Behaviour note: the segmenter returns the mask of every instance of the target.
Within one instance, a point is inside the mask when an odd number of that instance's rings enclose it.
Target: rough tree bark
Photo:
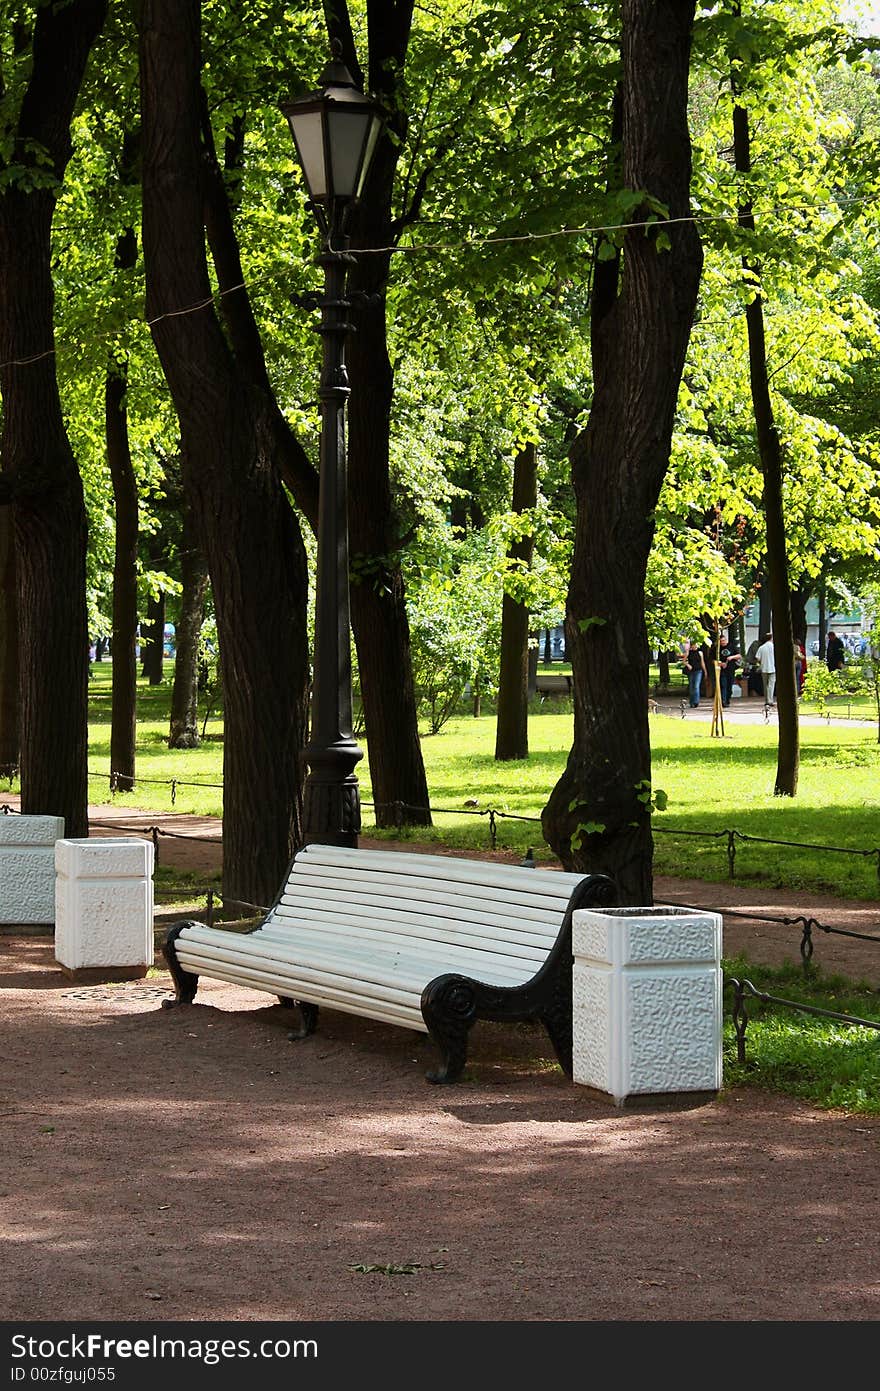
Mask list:
[[[127,408],[128,362],[124,350],[110,354],[105,385],[105,433],[107,458],[113,492],[116,525],[113,582],[111,659],[112,667],[111,733],[110,748],[111,786],[122,792],[133,790],[136,760],[138,577],[137,567],[139,531],[138,492],[130,449]],[[124,135],[119,153],[119,184],[124,188],[139,184],[139,132],[129,128]],[[115,270],[130,273],[135,269],[138,257],[138,239],[134,226],[127,226],[116,239]],[[100,658],[105,639],[98,638],[95,655]]]
[[[217,614],[225,710],[224,771],[224,893],[228,899],[264,905],[273,901],[294,846],[301,840],[302,790],[301,754],[306,732],[308,678],[306,554],[299,527],[281,486],[271,432],[266,426],[261,402],[237,364],[213,308],[205,249],[202,144],[200,136],[200,8],[198,0],[146,0],[142,6],[140,43],[143,134],[143,240],[147,273],[147,315],[181,423],[183,487],[205,549]]]
[[[775,421],[769,384],[762,296],[758,290],[746,308],[750,384],[762,477],[770,597],[776,672],[776,700],[778,715],[778,747],[775,795],[796,795],[799,771],[799,718],[794,663],[794,643],[783,500],[783,466],[782,447]],[[733,111],[734,161],[737,172],[747,175],[751,170],[750,128],[748,110],[736,103]],[[756,229],[751,203],[746,199],[739,208],[739,225],[752,233]],[[761,284],[760,265],[743,256],[743,266],[752,284]]]
[[[16,599],[14,538],[11,509],[0,506],[0,777],[10,777],[18,770],[20,757],[18,684],[19,680],[17,608]]]
[[[198,543],[190,510],[184,502],[182,512],[182,532],[180,548],[181,591],[175,639],[176,651],[170,717],[169,748],[194,748],[199,745],[198,706],[199,640],[204,619],[205,603],[208,586],[208,573],[203,551]]]
[[[791,590],[791,601],[792,629],[794,638],[806,646],[807,632],[807,618],[806,613],[807,605],[811,596],[810,586],[803,582]]]
[[[55,367],[51,259],[51,231],[56,195],[71,154],[70,125],[89,52],[105,18],[106,0],[73,0],[65,5],[40,5],[33,21],[31,70],[18,115],[12,148],[0,157],[0,389],[3,402],[1,502],[11,502],[15,535],[20,669],[21,811],[63,816],[66,836],[87,836],[87,716],[88,638],[85,597],[86,518],[81,480],[64,425]],[[48,184],[46,158],[55,182]]]
[[[574,740],[565,771],[550,796],[542,818],[545,837],[568,869],[606,871],[616,878],[624,904],[652,903],[651,766],[648,717],[648,648],[644,616],[645,572],[654,529],[653,513],[668,463],[677,393],[694,313],[702,262],[700,241],[694,223],[684,220],[664,229],[634,228],[625,235],[622,257],[596,262],[592,298],[593,401],[587,426],[571,447],[572,474],[577,506],[576,535],[566,617],[567,648],[574,674]],[[688,70],[695,0],[622,0],[622,77],[613,136],[621,134],[622,186],[644,192],[668,207],[671,220],[688,218],[691,162],[687,118]]]
[[[244,129],[242,121],[235,122],[234,137],[226,140],[223,168],[218,161],[206,94],[200,93],[203,152],[203,186],[205,227],[219,288],[222,294],[220,309],[240,376],[250,385],[255,401],[259,401],[262,420],[261,427],[269,436],[279,472],[313,531],[317,529],[319,481],[318,473],[278,406],[266,365],[262,342],[247,289],[228,190],[229,178],[239,187],[244,172],[241,165]]]
[[[124,365],[114,365],[108,372],[105,384],[105,430],[107,459],[111,477],[116,517],[112,617],[112,696],[110,754],[111,776],[118,791],[131,791],[134,785],[136,749],[136,668],[138,517],[138,496],[129,444],[126,403],[127,379]]]
[[[535,641],[528,646],[527,667],[527,697],[530,698],[536,694],[537,688],[537,679],[538,657],[537,635],[534,634]]]
[[[529,608],[505,591],[502,604],[500,668],[497,713],[495,759],[499,761],[528,758]],[[534,442],[528,442],[517,454],[514,464],[512,510],[517,514],[533,511],[537,503],[537,451]],[[534,547],[534,537],[530,534],[513,541],[508,552],[508,558],[526,570],[531,566]]]
[[[154,686],[162,683],[164,672],[164,632],[166,617],[166,596],[163,590],[149,596],[145,621],[141,624],[141,640],[142,674],[148,681],[149,685]],[[153,549],[150,556],[151,564],[164,563],[165,557],[158,550]]]

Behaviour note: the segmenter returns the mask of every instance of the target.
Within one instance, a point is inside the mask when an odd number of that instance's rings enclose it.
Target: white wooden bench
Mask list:
[[[171,927],[163,950],[175,983],[176,999],[165,1006],[193,1002],[201,975],[265,991],[300,1009],[303,1026],[290,1037],[303,1038],[314,1031],[320,1005],[428,1033],[441,1052],[442,1064],[427,1076],[433,1082],[454,1081],[465,1067],[469,1029],[477,1019],[543,1022],[563,1070],[572,1075],[572,913],[576,908],[616,904],[616,889],[611,878],[503,865],[465,858],[310,844],[295,855],[279,898],[257,929],[245,934],[187,921]]]

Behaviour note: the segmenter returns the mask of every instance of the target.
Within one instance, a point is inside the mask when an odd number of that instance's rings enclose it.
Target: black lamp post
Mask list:
[[[334,44],[334,55],[322,73],[318,90],[280,106],[289,123],[324,245],[318,261],[325,271],[325,293],[322,306],[323,363],[319,389],[321,412],[320,469],[314,651],[310,738],[304,754],[309,769],[304,788],[304,841],[355,846],[360,828],[360,801],[355,766],[364,754],[352,735],[352,725],[345,407],[350,392],[344,358],[348,305],[345,295],[348,264],[346,226],[349,212],[359,199],[383,125],[380,107],[358,89]]]

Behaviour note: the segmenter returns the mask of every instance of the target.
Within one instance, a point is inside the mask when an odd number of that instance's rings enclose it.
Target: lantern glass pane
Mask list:
[[[332,193],[335,198],[350,199],[355,196],[361,165],[361,158],[368,129],[369,112],[359,111],[354,112],[330,109],[328,113],[328,130],[332,167]]]
[[[291,128],[310,195],[314,199],[326,197],[328,189],[325,163],[321,112],[308,112],[295,114],[290,117]]]
[[[355,196],[360,198],[369,170],[375,149],[382,127],[382,119],[377,115],[373,115],[370,119],[370,127],[357,187],[355,191]]]

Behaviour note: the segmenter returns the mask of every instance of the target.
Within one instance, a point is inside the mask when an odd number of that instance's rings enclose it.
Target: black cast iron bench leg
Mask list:
[[[319,1014],[319,1006],[313,1003],[296,1000],[295,998],[279,996],[279,1001],[283,1006],[298,1009],[301,1017],[300,1028],[291,1030],[287,1035],[288,1040],[295,1041],[301,1040],[313,1034],[316,1028]]]
[[[426,1074],[427,1080],[437,1084],[454,1082],[461,1076],[467,1061],[468,1033],[476,1019],[476,994],[473,982],[462,976],[447,974],[434,979],[426,987],[421,996],[421,1011],[431,1038],[441,1055],[441,1066]]]
[[[162,1000],[162,1008],[169,1009],[184,1004],[192,1004],[198,988],[199,976],[183,969],[178,961],[175,944],[177,938],[185,927],[199,925],[188,922],[179,922],[168,931],[162,950],[175,986],[175,1000]]]

